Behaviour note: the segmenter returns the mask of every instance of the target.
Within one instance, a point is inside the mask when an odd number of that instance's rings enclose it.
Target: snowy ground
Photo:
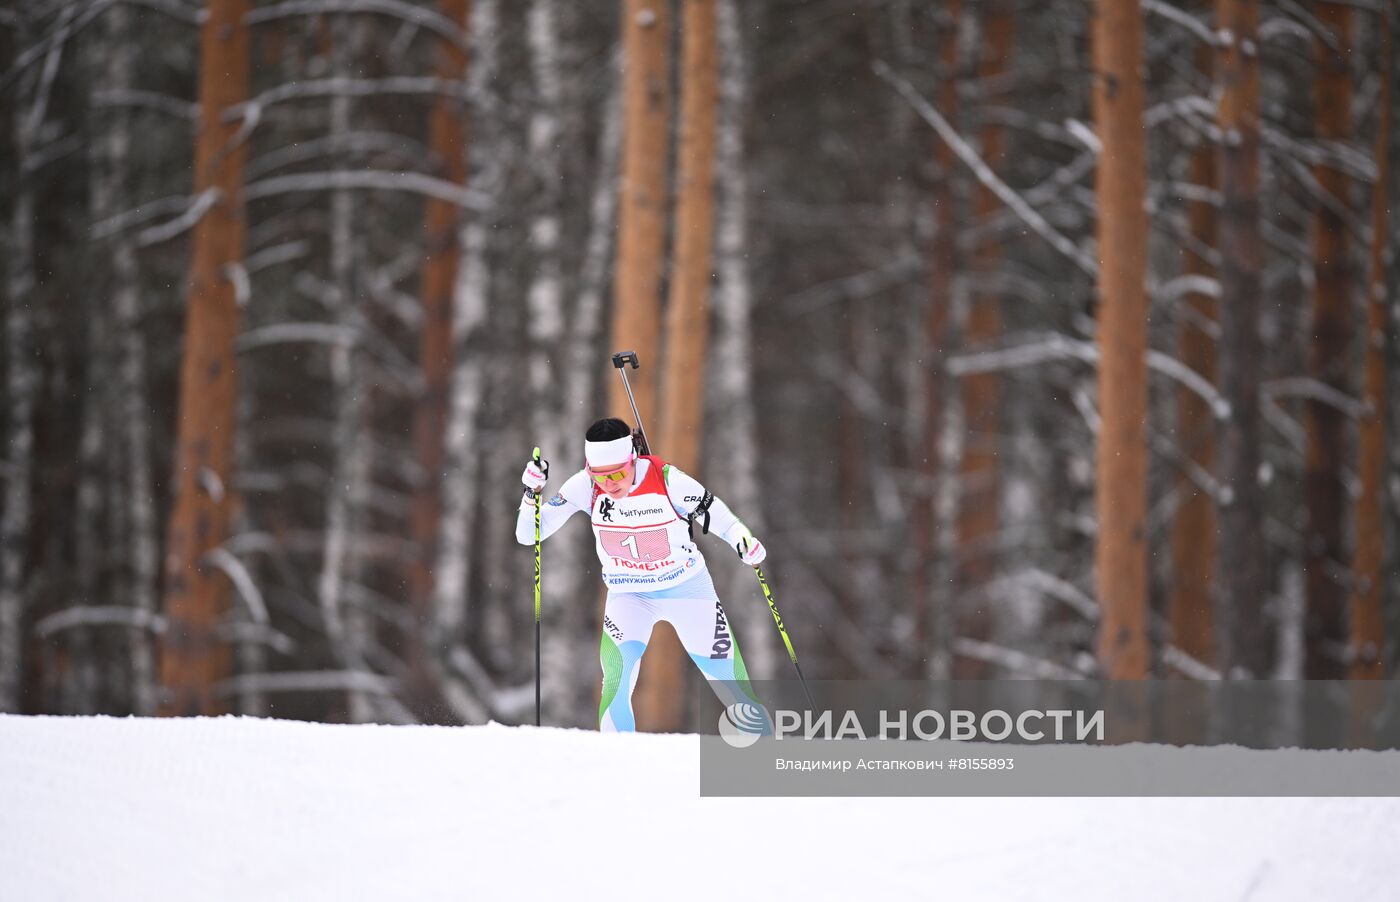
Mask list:
[[[1400,799],[703,799],[698,796],[698,741],[694,736],[612,735],[553,729],[342,726],[236,718],[169,720],[0,716],[0,901],[112,900],[607,899],[876,899],[1331,900],[1394,900],[1400,892]]]

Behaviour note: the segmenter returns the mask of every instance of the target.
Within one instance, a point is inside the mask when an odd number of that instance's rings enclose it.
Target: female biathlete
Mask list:
[[[693,540],[694,526],[719,535],[736,550],[745,564],[756,567],[765,559],[766,550],[723,501],[710,494],[698,481],[657,457],[638,454],[631,428],[623,420],[605,417],[587,430],[584,446],[585,468],[571,475],[541,510],[541,539],[550,537],[577,511],[590,514],[603,578],[608,587],[600,649],[603,679],[598,728],[604,731],[636,731],[631,698],[639,673],[639,664],[657,620],[670,622],[690,656],[726,707],[738,703],[756,704],[735,638],[702,554]],[[548,463],[531,461],[521,475],[525,490],[516,525],[516,539],[525,546],[534,543],[535,498],[547,482]]]

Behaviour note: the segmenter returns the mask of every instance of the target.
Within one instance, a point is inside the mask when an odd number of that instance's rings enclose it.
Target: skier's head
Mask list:
[[[621,419],[608,417],[598,420],[591,425],[585,436],[585,457],[587,470],[600,490],[613,499],[624,498],[634,485],[636,448],[634,435],[629,425]]]

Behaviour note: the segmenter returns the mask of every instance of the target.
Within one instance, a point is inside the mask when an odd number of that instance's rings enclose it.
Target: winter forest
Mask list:
[[[631,384],[653,451],[704,481],[769,547],[765,571],[807,678],[1394,679],[1400,620],[1400,446],[1385,435],[1400,419],[1394,220],[1394,4],[1389,0],[417,0],[17,0],[0,7],[0,436],[0,712],[71,714],[246,714],[334,722],[527,723],[534,707],[533,557],[514,537],[521,469],[537,445],[553,466],[549,492],[582,465],[582,433],[597,416],[633,417],[610,354],[637,350]],[[602,589],[589,530],[579,517],[542,547],[544,723],[596,726]],[[666,625],[657,626],[636,692],[638,725],[649,730],[713,729],[716,705]],[[788,658],[752,570],[714,537],[700,539],[754,678],[789,678]]]

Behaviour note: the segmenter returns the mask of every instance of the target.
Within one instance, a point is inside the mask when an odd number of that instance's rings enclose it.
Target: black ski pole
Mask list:
[[[638,431],[640,435],[643,454],[650,454],[649,446],[626,372],[625,365],[630,363],[632,369],[639,369],[638,354],[634,351],[624,351],[612,354],[612,360],[614,367],[618,370],[621,377],[631,405]]]

